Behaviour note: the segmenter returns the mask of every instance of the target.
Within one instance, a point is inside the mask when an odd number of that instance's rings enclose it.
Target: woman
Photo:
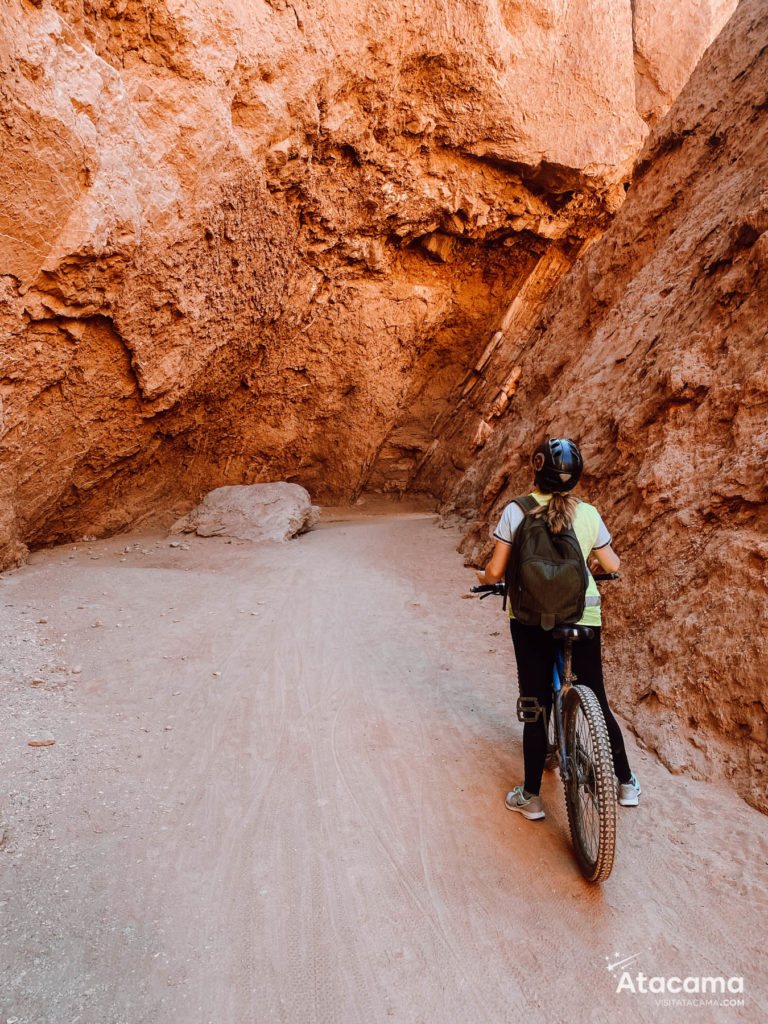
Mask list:
[[[533,497],[541,507],[551,532],[556,533],[565,528],[574,530],[585,560],[592,554],[605,572],[616,572],[621,562],[611,546],[612,538],[595,507],[568,494],[581,477],[583,462],[578,446],[569,439],[550,439],[538,447],[532,458],[534,473]],[[579,683],[587,685],[593,690],[601,706],[610,738],[615,772],[619,782],[619,804],[637,807],[641,787],[628,762],[621,730],[609,707],[603,682],[601,651],[601,614],[599,604],[586,607],[579,623],[592,627],[594,638],[574,644],[573,664]],[[551,632],[515,621],[510,612],[510,626],[517,664],[520,696],[536,698],[549,712],[551,705],[551,681],[556,645]],[[530,819],[543,819],[545,815],[539,793],[547,749],[545,718],[541,715],[536,722],[526,722],[523,729],[524,783],[514,788],[506,797],[506,807]],[[476,574],[482,584],[492,584],[504,578],[515,531],[523,519],[524,512],[513,501],[505,509],[493,535],[496,543],[491,559],[484,571]],[[590,574],[587,596],[598,596],[596,583]]]

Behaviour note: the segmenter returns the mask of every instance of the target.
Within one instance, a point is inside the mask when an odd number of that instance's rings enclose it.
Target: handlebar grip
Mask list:
[[[488,596],[493,595],[504,596],[504,583],[500,581],[494,584],[480,584],[472,586],[469,589],[470,593],[481,595],[481,600]]]
[[[604,581],[615,580],[619,578],[619,572],[612,572],[610,573],[599,573],[593,574],[593,578],[597,581]]]

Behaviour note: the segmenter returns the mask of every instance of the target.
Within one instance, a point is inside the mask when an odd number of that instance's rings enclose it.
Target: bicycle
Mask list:
[[[616,847],[616,794],[612,753],[606,725],[597,697],[588,686],[579,684],[572,668],[573,643],[594,636],[591,627],[574,624],[562,624],[553,630],[553,638],[563,642],[558,647],[553,668],[552,702],[546,726],[548,741],[548,761],[556,763],[563,783],[570,833],[578,864],[585,879],[593,883],[605,881],[612,871]],[[517,704],[518,719],[523,722],[534,722],[547,711],[537,699],[519,697]],[[504,596],[504,583],[471,586],[470,592],[480,594],[482,599],[493,594]],[[618,579],[618,573],[598,573],[593,575],[596,581]]]

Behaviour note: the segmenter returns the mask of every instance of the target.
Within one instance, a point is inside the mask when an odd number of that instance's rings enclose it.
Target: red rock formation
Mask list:
[[[178,514],[214,486],[283,477],[307,485],[316,499],[353,496],[365,485],[403,490],[431,449],[436,418],[451,410],[448,396],[467,371],[467,348],[486,347],[498,310],[515,296],[542,259],[562,269],[620,204],[621,185],[646,131],[635,105],[631,4],[586,0],[565,10],[557,2],[434,0],[416,5],[327,1],[320,10],[301,1],[83,0],[7,0],[0,13],[0,102],[4,151],[0,221],[0,434],[0,566],[22,558],[27,545],[111,531],[152,516]]]
[[[761,0],[744,0],[644,149],[626,201],[612,225],[554,292],[535,328],[517,338],[520,376],[499,428],[487,438],[483,452],[454,489],[454,508],[481,511],[463,546],[470,561],[477,563],[489,552],[488,532],[506,502],[529,485],[528,454],[542,434],[569,435],[582,443],[588,472],[582,490],[601,508],[623,558],[623,580],[606,591],[610,683],[620,708],[670,768],[706,775],[721,771],[748,801],[767,811],[768,705],[764,679],[768,650],[768,477],[768,373],[766,366],[768,307],[768,11]]]
[[[684,5],[669,3],[664,0],[633,0],[633,32],[635,51],[635,83],[637,110],[649,124],[655,124],[666,111],[685,85],[701,55],[729,19],[739,0],[704,0]]]

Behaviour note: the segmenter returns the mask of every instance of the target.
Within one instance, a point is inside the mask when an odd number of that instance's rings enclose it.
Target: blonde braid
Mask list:
[[[572,495],[554,491],[545,512],[547,523],[551,533],[556,534],[565,529],[571,529],[578,504],[580,500]]]

